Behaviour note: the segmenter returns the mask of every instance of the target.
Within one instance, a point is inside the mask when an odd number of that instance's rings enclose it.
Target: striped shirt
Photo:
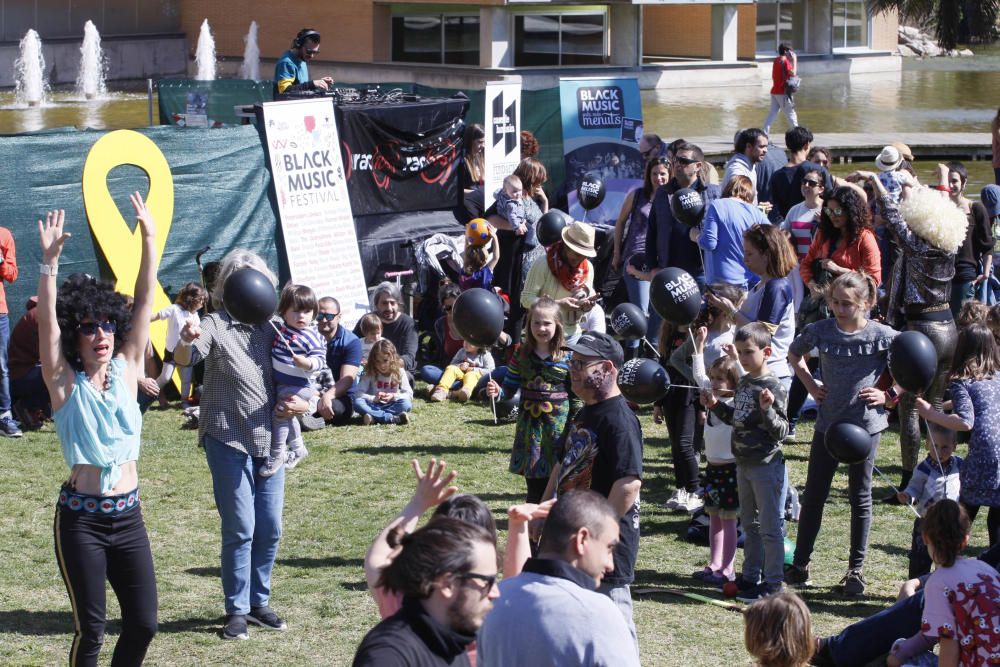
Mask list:
[[[796,251],[798,259],[800,263],[804,260],[812,242],[813,232],[818,222],[818,217],[821,206],[814,209],[809,209],[805,201],[792,206],[781,225],[782,229],[790,232]]]
[[[274,406],[274,385],[272,377],[271,351],[275,333],[269,322],[254,326],[239,323],[223,310],[204,316],[201,322],[201,336],[192,343],[191,366],[205,359],[205,369],[199,419],[199,442],[203,447],[205,436],[209,435],[226,445],[254,457],[266,457],[270,450],[272,417]]]
[[[274,337],[271,353],[271,359],[274,382],[279,386],[308,387],[312,374],[322,368],[325,362],[326,350],[326,342],[313,324],[301,330],[282,322],[279,327],[280,335]],[[310,370],[304,370],[296,366],[293,361],[292,353],[308,357],[312,364]]]

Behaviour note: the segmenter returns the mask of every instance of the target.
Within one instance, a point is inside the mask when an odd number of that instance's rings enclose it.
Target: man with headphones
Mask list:
[[[304,28],[296,35],[291,48],[282,55],[276,63],[274,93],[276,100],[287,94],[302,91],[329,90],[334,82],[331,76],[316,80],[310,80],[308,70],[308,61],[312,60],[319,51],[321,36],[318,31],[308,28]]]

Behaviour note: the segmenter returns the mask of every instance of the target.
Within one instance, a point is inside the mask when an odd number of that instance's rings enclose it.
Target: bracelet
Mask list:
[[[41,275],[57,276],[58,272],[58,264],[54,265],[50,265],[42,263],[39,266],[39,271]]]
[[[937,185],[932,187],[937,190],[943,192],[950,192],[950,188],[948,186],[944,185]]]

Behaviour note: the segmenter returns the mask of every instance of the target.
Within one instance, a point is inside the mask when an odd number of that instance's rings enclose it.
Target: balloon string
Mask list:
[[[873,464],[873,468],[882,478],[897,494],[902,493],[890,480],[877,466]],[[921,518],[918,512],[912,504],[907,505],[915,515],[918,519]]]

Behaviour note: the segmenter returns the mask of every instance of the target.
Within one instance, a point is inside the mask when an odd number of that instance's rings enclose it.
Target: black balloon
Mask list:
[[[538,241],[543,247],[547,247],[560,240],[562,230],[572,219],[569,215],[558,209],[550,209],[537,220],[536,227],[536,237]]]
[[[462,292],[453,304],[452,320],[457,331],[465,341],[481,347],[487,347],[495,344],[503,328],[504,318],[503,305],[500,298],[493,292],[482,288],[474,288]]]
[[[653,277],[650,287],[650,302],[655,311],[665,320],[677,326],[686,326],[695,320],[701,310],[702,298],[698,285],[692,276],[684,270],[674,267],[669,267],[660,271]]]
[[[692,226],[696,226],[700,224],[705,212],[705,203],[701,193],[692,188],[681,188],[674,193],[670,199],[670,205],[671,211],[676,219],[685,224]]]
[[[648,324],[646,316],[638,306],[628,302],[620,304],[614,308],[610,316],[611,327],[616,337],[626,340],[634,340],[643,338],[647,333]]]
[[[871,452],[872,446],[872,439],[866,429],[856,424],[842,421],[834,424],[827,429],[824,444],[830,456],[840,463],[851,464],[859,463],[867,459]]]
[[[920,331],[903,331],[890,344],[888,363],[889,369],[896,383],[908,391],[919,394],[929,389],[934,380],[937,370],[937,352],[931,340]]]
[[[636,358],[625,363],[619,373],[618,380],[618,386],[621,392],[627,399],[640,404],[652,403],[664,397],[670,387],[669,375],[661,365],[651,359]]]
[[[595,176],[588,174],[581,179],[577,189],[578,200],[583,208],[588,211],[598,207],[603,202],[606,193],[603,181]]]
[[[263,273],[248,267],[234,271],[226,280],[223,286],[223,301],[226,311],[239,322],[256,325],[267,321],[274,313],[277,306],[277,297],[274,285]]]

